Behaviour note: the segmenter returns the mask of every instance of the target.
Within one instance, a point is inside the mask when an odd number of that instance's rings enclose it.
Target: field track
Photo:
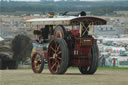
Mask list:
[[[10,70],[0,70],[0,85],[128,85],[128,69],[101,69],[101,68],[97,70],[97,72],[93,75],[81,75],[78,69],[72,68],[71,68],[65,73],[67,74],[61,75],[54,75],[50,74],[50,73],[47,68],[40,74],[34,74],[31,69],[26,69]]]

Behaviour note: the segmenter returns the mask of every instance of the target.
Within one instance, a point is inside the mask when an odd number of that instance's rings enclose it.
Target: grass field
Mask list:
[[[0,70],[0,85],[128,85],[128,68],[123,68],[125,69],[119,68],[99,68],[95,74],[93,75],[81,75],[78,69],[74,68],[69,68],[67,72],[65,73],[67,74],[61,75],[55,75],[49,74],[51,73],[47,70],[49,69],[44,69],[44,71],[40,74],[34,74],[31,69],[26,69],[10,70]]]

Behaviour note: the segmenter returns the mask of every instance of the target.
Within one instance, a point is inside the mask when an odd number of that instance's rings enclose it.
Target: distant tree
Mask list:
[[[66,2],[62,1],[58,2],[44,2],[38,3],[40,2],[35,3],[31,2],[27,3],[29,2],[17,2],[14,1],[10,2],[0,2],[0,13],[11,13],[16,14],[19,10],[21,14],[26,12],[27,13],[31,14],[32,13],[46,13],[50,11],[56,12],[58,13],[66,11],[81,11],[85,10],[86,11],[92,11],[90,12],[94,15],[100,15],[98,16],[105,15],[109,15],[113,14],[113,11],[128,10],[128,1],[124,2],[114,2],[116,3],[108,2]]]

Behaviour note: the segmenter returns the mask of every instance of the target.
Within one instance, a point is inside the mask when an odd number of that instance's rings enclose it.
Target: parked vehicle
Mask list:
[[[23,60],[26,56],[30,56],[32,49],[33,46],[32,45],[31,39],[27,36],[25,35],[20,35],[22,34],[18,35],[13,39],[7,39],[0,41],[0,69],[1,69],[3,70],[8,68],[9,69],[17,69],[18,65],[18,63],[22,58]]]
[[[42,52],[38,51],[33,54],[32,57],[32,68],[33,72],[37,73],[41,73],[43,69],[44,65],[44,59],[47,60],[49,71],[53,74],[64,74],[68,68],[69,67],[71,66],[78,67],[81,73],[84,74],[94,74],[96,71],[98,66],[98,62],[99,52],[97,44],[97,40],[93,38],[94,25],[102,25],[106,24],[106,21],[100,18],[94,17],[85,16],[83,17],[67,17],[53,18],[35,19],[27,20],[26,23],[32,25],[37,25],[37,26],[42,28],[39,29],[41,30],[34,30],[34,34],[39,37],[38,38],[36,41],[41,44],[46,44],[41,48],[43,48]],[[41,26],[45,26],[43,29]]]

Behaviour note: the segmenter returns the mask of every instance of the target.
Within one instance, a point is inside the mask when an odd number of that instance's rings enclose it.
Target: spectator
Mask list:
[[[113,58],[113,67],[117,66],[116,65],[116,60],[117,59]]]
[[[106,56],[102,55],[102,62],[101,64],[104,68],[105,66],[105,57]]]

